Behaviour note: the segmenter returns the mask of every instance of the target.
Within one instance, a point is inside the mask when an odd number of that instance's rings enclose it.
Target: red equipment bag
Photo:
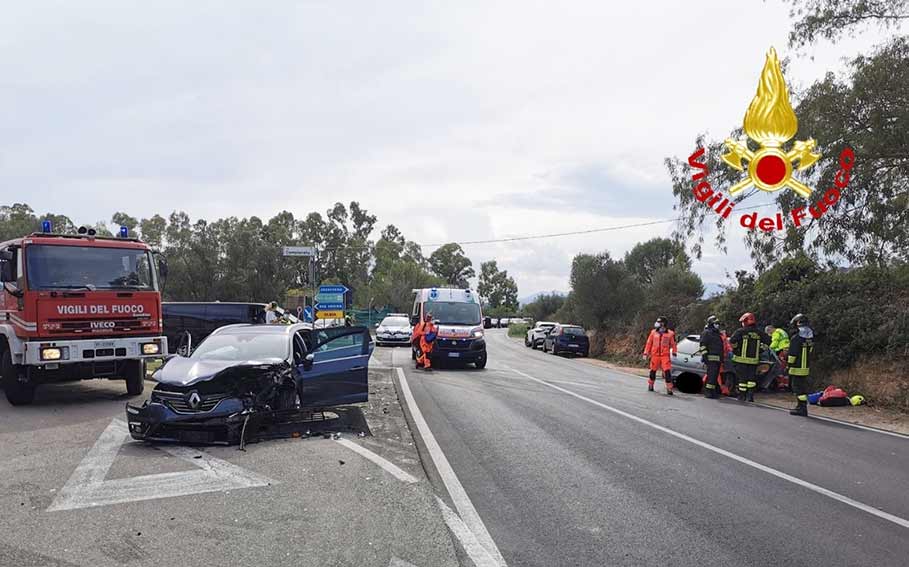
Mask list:
[[[850,404],[847,394],[843,389],[832,386],[828,386],[824,391],[819,401],[819,405],[828,407],[837,406],[845,406]]]

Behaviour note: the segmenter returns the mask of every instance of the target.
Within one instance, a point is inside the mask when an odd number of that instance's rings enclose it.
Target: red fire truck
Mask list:
[[[124,379],[129,395],[142,394],[147,360],[167,354],[166,339],[163,335],[159,276],[166,275],[166,266],[145,243],[127,236],[126,228],[121,228],[120,237],[97,237],[94,230],[80,229],[78,235],[53,234],[45,221],[46,232],[0,243],[0,380],[8,401],[14,405],[28,404],[33,400],[36,386],[42,383],[95,378]]]

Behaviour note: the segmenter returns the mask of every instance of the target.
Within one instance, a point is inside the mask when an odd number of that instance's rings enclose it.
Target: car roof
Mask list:
[[[290,335],[301,330],[311,330],[312,326],[307,323],[301,323],[288,325],[278,324],[251,324],[241,323],[220,327],[210,334],[222,334],[238,335],[242,334],[246,335],[251,334]]]

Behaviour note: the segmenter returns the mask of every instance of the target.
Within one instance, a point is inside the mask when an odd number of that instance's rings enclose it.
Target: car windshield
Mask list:
[[[409,320],[405,317],[387,317],[382,320],[380,325],[387,327],[409,327]]]
[[[287,359],[289,351],[288,340],[284,334],[264,333],[250,333],[246,334],[217,334],[209,336],[198,346],[190,357],[195,360],[235,361],[240,362],[270,359]]]
[[[586,335],[585,331],[581,328],[577,327],[567,327],[562,329],[564,335],[575,336],[581,337]]]
[[[78,246],[30,245],[26,250],[28,287],[33,290],[76,289],[116,289],[157,290],[157,284],[153,271],[150,254],[147,250],[128,248],[113,248]]]
[[[480,325],[480,309],[479,305],[474,303],[452,302],[427,302],[424,307],[424,313],[432,313],[434,319],[442,324],[457,325]]]

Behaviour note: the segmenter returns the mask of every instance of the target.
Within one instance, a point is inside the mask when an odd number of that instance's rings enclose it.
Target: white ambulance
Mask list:
[[[431,356],[433,362],[444,360],[461,361],[474,364],[479,369],[486,367],[487,357],[486,344],[484,336],[482,313],[479,298],[476,293],[468,289],[440,288],[413,289],[415,294],[411,322],[415,325],[421,321],[426,314],[431,314],[438,328],[438,335]]]

